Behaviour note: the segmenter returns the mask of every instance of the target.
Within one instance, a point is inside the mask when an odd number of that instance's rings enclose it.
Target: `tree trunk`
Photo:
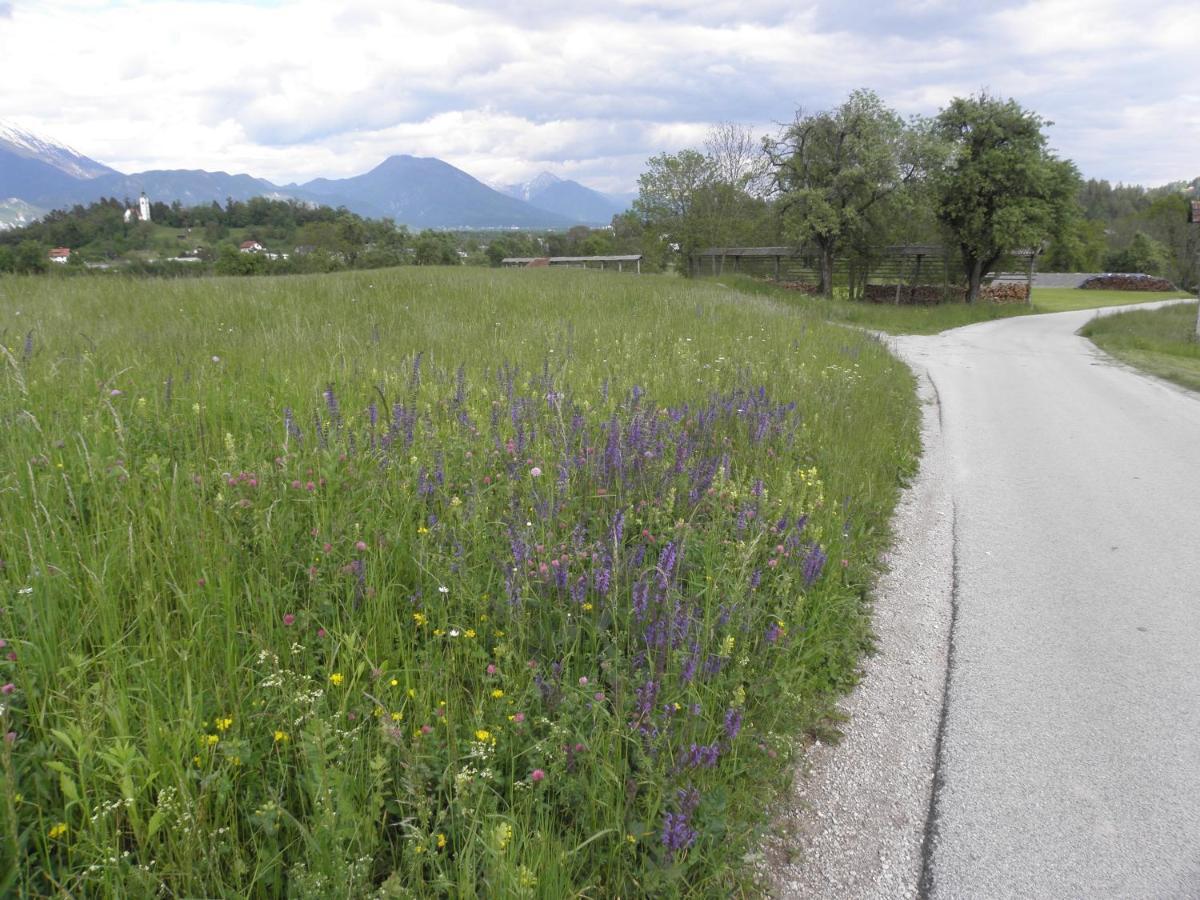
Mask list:
[[[828,247],[821,247],[820,256],[820,288],[822,296],[828,299],[833,299],[833,278],[834,258],[833,247]]]
[[[966,298],[966,303],[970,304],[975,302],[978,297],[984,273],[984,265],[981,259],[975,258],[970,260],[967,267],[968,277],[968,288]]]

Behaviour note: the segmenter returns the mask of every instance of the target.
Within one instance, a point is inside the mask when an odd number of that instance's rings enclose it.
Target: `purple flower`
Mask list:
[[[743,714],[741,710],[732,708],[726,711],[724,722],[724,727],[727,738],[731,741],[736,739],[741,729]]]
[[[665,814],[661,840],[665,848],[673,853],[678,854],[689,848],[695,843],[698,833],[692,826],[691,817],[699,803],[700,798],[698,790],[693,787],[677,790],[678,811]]]
[[[804,562],[803,569],[803,578],[805,587],[810,587],[819,576],[827,559],[825,552],[817,544],[813,544]]]

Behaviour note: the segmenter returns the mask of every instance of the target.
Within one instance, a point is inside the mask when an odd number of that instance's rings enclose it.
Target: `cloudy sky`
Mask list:
[[[0,0],[0,117],[64,142],[117,169],[200,168],[245,171],[280,183],[361,173],[393,153],[437,156],[490,183],[515,182],[547,170],[607,191],[631,191],[647,157],[699,144],[712,123],[734,120],[766,133],[797,111],[829,108],[858,86],[870,88],[903,114],[933,114],[952,97],[985,89],[1016,100],[1054,122],[1050,143],[1088,176],[1149,184],[1200,176],[1200,3],[1195,0],[961,0],[907,0],[901,4],[866,0],[609,0],[605,2],[369,0]]]

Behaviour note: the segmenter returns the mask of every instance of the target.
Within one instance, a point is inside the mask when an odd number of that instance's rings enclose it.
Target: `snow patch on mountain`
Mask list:
[[[6,149],[19,156],[43,162],[73,177],[85,180],[115,171],[87,157],[67,145],[31,133],[10,122],[0,120],[0,148]]]

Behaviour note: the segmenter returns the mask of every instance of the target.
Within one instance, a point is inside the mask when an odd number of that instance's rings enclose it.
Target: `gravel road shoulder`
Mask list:
[[[918,897],[923,864],[923,846],[935,770],[937,738],[942,714],[953,606],[954,511],[940,426],[940,411],[936,388],[923,372],[918,379],[923,411],[922,438],[924,450],[918,474],[902,496],[893,519],[894,543],[874,594],[873,619],[877,651],[864,662],[861,683],[840,707],[847,717],[843,739],[835,745],[817,743],[807,748],[791,794],[777,812],[774,835],[765,851],[769,886],[774,897],[885,898]]]

